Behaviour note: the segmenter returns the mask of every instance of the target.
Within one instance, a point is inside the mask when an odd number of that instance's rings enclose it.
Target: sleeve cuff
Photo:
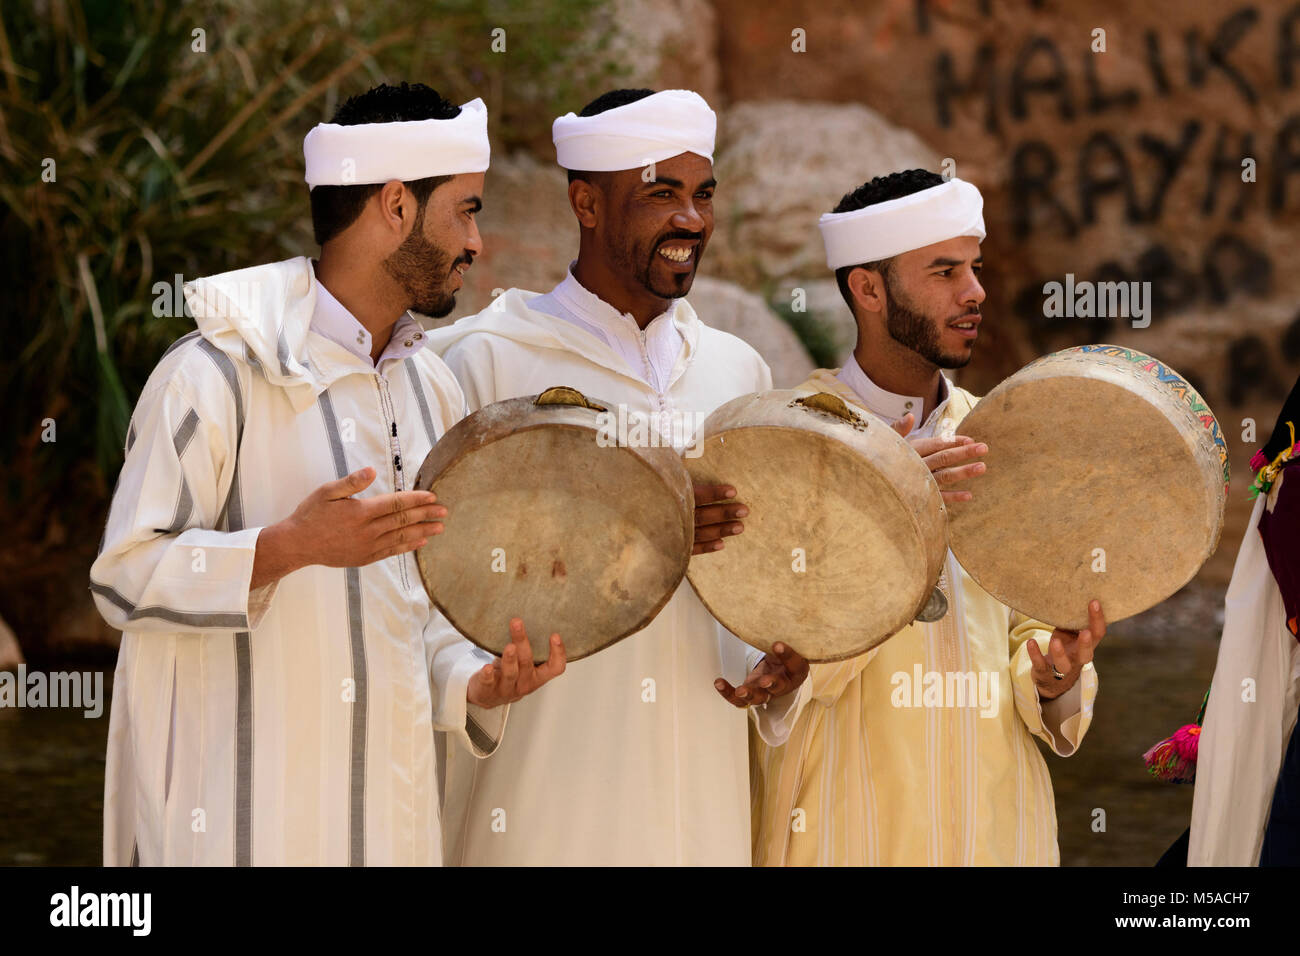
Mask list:
[[[491,656],[477,647],[472,647],[453,665],[442,695],[436,721],[438,728],[455,737],[466,751],[476,757],[482,758],[491,755],[496,750],[503,736],[509,708],[508,704],[493,708],[482,708],[467,701],[468,682],[476,672],[492,660]]]
[[[246,613],[248,620],[248,627],[250,631],[258,627],[269,609],[278,589],[279,579],[257,589],[249,589],[248,586],[251,582],[253,562],[249,561],[248,576],[245,582],[245,586],[247,594]],[[254,557],[256,550],[256,541],[263,528],[253,528],[239,534],[252,534]]]
[[[811,680],[805,679],[796,689],[779,698],[775,698],[764,704],[749,708],[759,736],[768,746],[775,747],[780,746],[788,740],[793,728],[811,695]]]
[[[1032,666],[1023,646],[1018,653],[1013,678],[1015,702],[1022,719],[1031,733],[1043,739],[1057,756],[1068,757],[1075,753],[1090,725],[1098,686],[1098,677],[1092,663],[1086,665],[1072,688],[1060,697],[1047,701],[1041,701],[1031,675]]]
[[[763,704],[748,708],[760,738],[769,746],[776,747],[785,743],[811,695],[811,674],[792,692]],[[747,673],[753,671],[766,656],[764,652],[747,645],[746,657]]]

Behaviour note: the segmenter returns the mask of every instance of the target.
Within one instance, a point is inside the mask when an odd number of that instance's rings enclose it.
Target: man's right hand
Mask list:
[[[439,518],[447,517],[447,508],[436,503],[436,495],[426,491],[404,491],[362,499],[352,497],[375,481],[376,471],[368,467],[321,486],[307,496],[287,519],[264,529],[258,537],[250,591],[265,586],[299,568],[317,564],[332,567],[358,567],[424,546],[428,538],[444,531]]]
[[[973,492],[943,490],[948,486],[982,474],[987,470],[984,461],[970,461],[988,453],[988,446],[983,443],[976,443],[970,437],[956,435],[948,439],[936,437],[926,438],[908,437],[915,417],[909,413],[902,418],[892,423],[892,427],[907,440],[930,470],[940,488],[945,505],[972,500]]]
[[[564,672],[566,665],[566,652],[559,634],[551,634],[548,660],[540,666],[534,665],[532,650],[521,618],[513,618],[510,622],[511,643],[506,646],[501,657],[486,665],[471,677],[467,689],[467,702],[486,708],[491,708],[516,701]]]

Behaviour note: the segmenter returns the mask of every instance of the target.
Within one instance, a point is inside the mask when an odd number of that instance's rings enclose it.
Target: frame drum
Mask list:
[[[694,539],[692,486],[679,455],[672,447],[629,447],[606,439],[611,408],[568,387],[555,387],[540,394],[493,403],[461,420],[438,441],[419,470],[414,487],[433,491],[448,509],[443,532],[416,552],[419,571],[429,597],[461,634],[483,649],[499,656],[509,642],[508,621],[514,615],[523,619],[537,662],[549,657],[549,634],[560,633],[570,662],[589,655],[645,627],[671,597],[685,573]]]
[[[975,498],[950,510],[950,547],[970,576],[998,600],[1037,620],[1074,631],[1087,626],[1087,601],[1099,598],[1108,623],[1132,616],[1166,599],[1189,581],[1215,550],[1222,526],[1229,474],[1227,447],[1211,410],[1182,376],[1153,357],[1118,345],[1088,345],[1052,353],[1031,363],[992,389],[959,424],[959,433],[988,444],[987,471],[968,485]]]
[[[750,510],[742,535],[726,538],[723,551],[694,556],[687,576],[704,604],[721,623],[748,644],[768,652],[780,640],[810,661],[834,661],[856,656],[883,642],[916,619],[930,599],[946,556],[944,508],[938,486],[916,452],[884,420],[849,408],[837,395],[776,390],[739,397],[719,407],[703,422],[701,456],[686,462],[694,482],[732,485]]]

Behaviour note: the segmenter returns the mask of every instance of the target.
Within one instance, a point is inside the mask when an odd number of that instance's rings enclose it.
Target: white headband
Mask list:
[[[825,244],[828,265],[832,270],[881,260],[959,236],[973,236],[982,241],[986,235],[982,213],[983,200],[979,190],[970,183],[954,178],[940,185],[898,198],[844,213],[828,213],[821,216],[818,224]]]
[[[553,134],[558,164],[564,169],[591,172],[635,169],[687,152],[695,153],[711,161],[715,144],[716,115],[703,98],[694,92],[685,90],[666,90],[589,117],[569,113],[553,121]]]
[[[303,143],[308,186],[377,184],[397,180],[405,182],[429,177],[487,171],[490,153],[487,131],[487,109],[480,98],[462,105],[460,113],[455,118],[348,125],[320,124],[310,130]]]

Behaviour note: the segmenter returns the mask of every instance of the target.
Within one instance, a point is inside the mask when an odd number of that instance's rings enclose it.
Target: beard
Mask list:
[[[944,352],[939,343],[940,332],[946,323],[934,320],[910,307],[887,276],[885,281],[888,298],[886,323],[889,335],[901,345],[915,352],[931,364],[942,369],[957,369],[965,367],[971,360],[973,351],[969,348],[953,353]]]
[[[619,271],[633,276],[636,282],[657,298],[670,299],[683,297],[689,293],[702,253],[704,245],[702,233],[681,231],[672,231],[656,238],[647,250],[643,251],[633,246],[619,246],[612,256],[613,262]],[[691,271],[683,273],[672,273],[666,277],[656,278],[653,267],[660,258],[657,251],[661,245],[673,239],[700,240],[694,251],[694,257]]]
[[[469,261],[466,256],[453,257],[426,238],[423,233],[423,208],[421,208],[410,234],[395,251],[382,261],[383,267],[405,292],[409,309],[436,318],[446,317],[455,306],[455,292],[448,290],[449,280],[455,266]]]

